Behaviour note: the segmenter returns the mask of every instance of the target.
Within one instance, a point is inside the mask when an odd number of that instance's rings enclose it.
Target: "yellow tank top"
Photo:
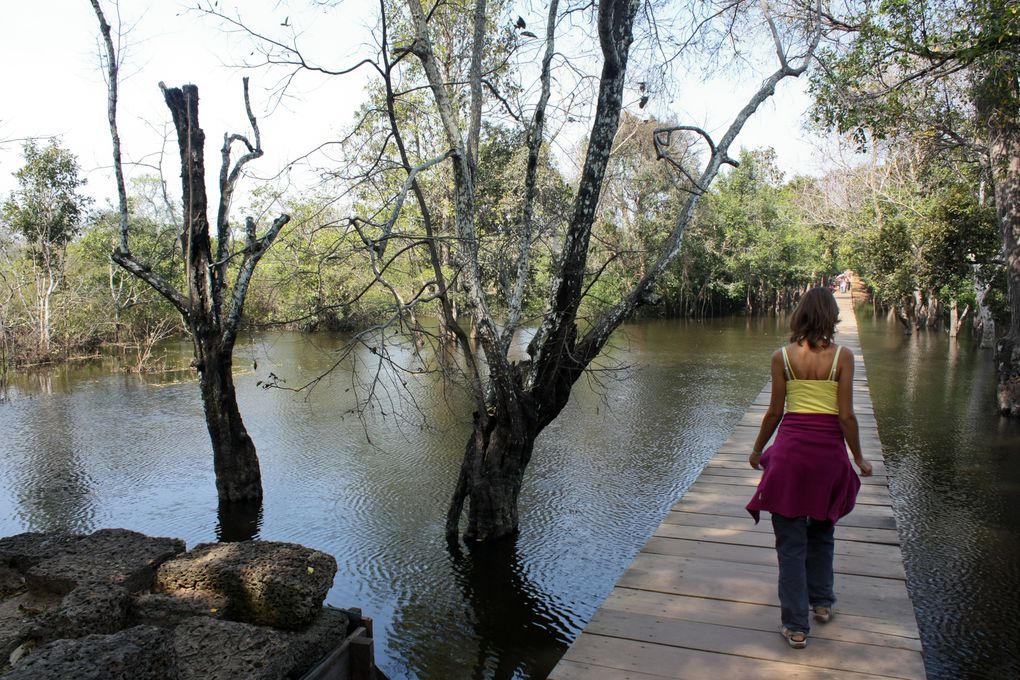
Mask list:
[[[786,399],[786,411],[790,413],[807,413],[838,414],[838,384],[835,379],[837,363],[841,347],[837,346],[828,380],[796,379],[785,346],[783,346],[782,353],[787,374]]]

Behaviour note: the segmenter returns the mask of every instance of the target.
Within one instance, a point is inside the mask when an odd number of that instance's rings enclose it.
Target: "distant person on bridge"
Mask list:
[[[749,459],[751,467],[766,470],[747,509],[757,523],[762,509],[771,513],[779,564],[779,594],[782,626],[779,630],[792,648],[806,647],[810,613],[822,624],[831,620],[835,601],[833,567],[835,522],[853,509],[860,484],[847,456],[847,444],[862,476],[870,476],[873,467],[861,454],[859,431],[852,400],[854,357],[850,350],[835,344],[834,339],[839,310],[831,290],[819,287],[807,291],[792,314],[790,343],[773,354],[771,364],[771,399]],[[771,447],[762,451],[778,426],[780,431]]]

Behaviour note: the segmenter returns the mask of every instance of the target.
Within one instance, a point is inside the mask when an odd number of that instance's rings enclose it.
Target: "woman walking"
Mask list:
[[[852,352],[835,344],[834,338],[839,309],[832,293],[826,288],[812,288],[802,298],[792,315],[790,343],[774,353],[771,361],[772,397],[748,461],[753,468],[766,470],[747,509],[757,522],[763,509],[771,513],[779,564],[780,632],[792,648],[805,648],[810,627],[809,614],[822,624],[831,620],[835,599],[833,587],[834,524],[853,509],[860,483],[847,457],[847,444],[862,476],[870,476],[873,467],[861,454],[858,426],[852,403],[854,360]],[[779,431],[771,447],[762,451],[778,426]]]

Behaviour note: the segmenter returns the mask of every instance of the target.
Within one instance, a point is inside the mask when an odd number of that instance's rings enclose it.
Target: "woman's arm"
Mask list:
[[[841,429],[854,460],[860,471],[861,476],[870,476],[872,472],[872,465],[862,457],[858,423],[853,406],[854,355],[848,348],[843,347],[838,362],[838,386],[837,390],[838,408],[838,416]]]
[[[771,367],[771,374],[772,386],[769,406],[763,418],[758,436],[754,444],[748,461],[753,469],[758,469],[763,448],[772,436],[783,416],[786,393],[786,379],[781,350],[777,350],[772,356]]]

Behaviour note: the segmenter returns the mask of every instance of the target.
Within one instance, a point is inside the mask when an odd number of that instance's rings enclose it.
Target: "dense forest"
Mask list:
[[[906,331],[932,329],[955,332],[958,321],[975,320],[974,333],[1006,324],[1005,275],[1000,261],[994,209],[974,169],[947,167],[918,145],[890,145],[879,162],[837,169],[819,177],[783,177],[770,149],[743,150],[737,167],[725,172],[700,204],[675,262],[656,286],[656,300],[641,311],[646,315],[691,316],[774,312],[787,309],[806,286],[825,283],[844,270],[854,270],[871,289],[877,302],[894,312]],[[157,341],[186,332],[178,312],[155,292],[109,259],[118,237],[115,211],[95,207],[81,193],[80,172],[73,152],[54,140],[25,145],[25,166],[18,171],[19,189],[3,202],[0,353],[5,368],[94,355],[103,345],[125,348],[131,371],[159,370],[161,356],[153,351]],[[366,245],[328,197],[302,195],[283,198],[292,222],[265,256],[249,291],[244,320],[249,327],[282,327],[304,330],[361,330],[388,317],[393,309],[391,292],[377,285]],[[668,174],[649,143],[654,122],[626,115],[622,123],[629,138],[616,149],[595,228],[589,305],[614,296],[645,272],[654,249],[682,206]],[[159,176],[133,179],[129,199],[134,246],[169,281],[181,281],[179,208]],[[507,207],[520,192],[511,173],[525,162],[525,151],[506,129],[485,129],[479,159],[498,179],[480,188],[486,230],[496,235],[506,229]],[[551,223],[567,209],[572,198],[569,181],[549,164],[539,202],[540,218]],[[412,297],[426,263],[410,259],[386,279],[405,296]],[[485,285],[494,290],[506,286],[505,249],[494,245],[484,258]],[[536,267],[526,295],[528,317],[541,315],[549,270]],[[422,304],[419,315],[438,315],[437,301]],[[556,252],[556,229],[549,228],[547,253]],[[253,212],[270,188],[252,193]]]

